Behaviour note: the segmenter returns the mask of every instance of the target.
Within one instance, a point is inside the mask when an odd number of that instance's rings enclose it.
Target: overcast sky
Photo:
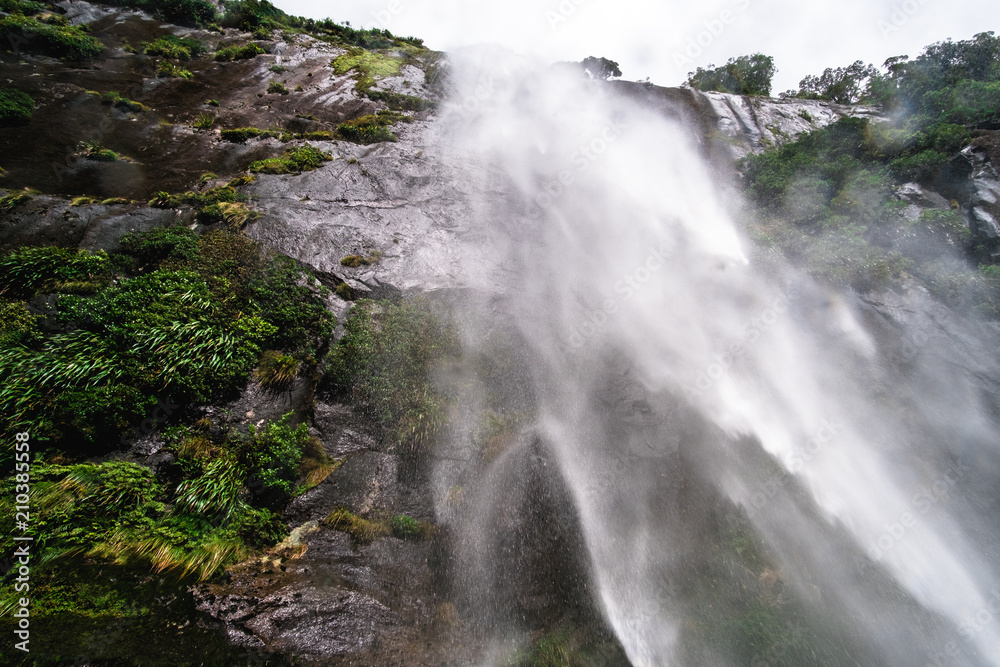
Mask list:
[[[730,57],[759,51],[775,58],[777,69],[773,94],[795,87],[804,75],[821,73],[824,68],[848,65],[858,58],[880,66],[887,57],[904,54],[915,57],[925,45],[948,38],[967,39],[979,31],[1000,30],[1000,8],[996,0],[838,0],[834,2],[779,0],[709,0],[695,4],[669,0],[506,0],[495,2],[468,0],[347,0],[335,4],[318,0],[272,0],[289,14],[351,22],[354,27],[385,27],[397,35],[422,37],[428,47],[447,51],[470,44],[495,43],[555,60],[579,60],[590,55],[607,57],[620,63],[625,80],[649,79],[659,85],[679,85],[695,67],[723,63]]]

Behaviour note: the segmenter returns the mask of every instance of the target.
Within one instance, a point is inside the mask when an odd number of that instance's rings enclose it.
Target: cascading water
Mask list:
[[[502,571],[517,560],[498,536],[509,523],[500,507],[521,487],[508,481],[526,472],[512,462],[529,447],[542,447],[570,497],[596,606],[633,665],[752,664],[749,658],[686,638],[724,618],[726,609],[692,612],[693,586],[738,586],[737,577],[711,583],[690,573],[705,553],[698,499],[714,495],[749,519],[752,536],[780,566],[776,577],[788,588],[775,605],[787,604],[820,647],[797,647],[793,631],[787,646],[756,657],[756,664],[1000,665],[996,420],[971,368],[960,368],[944,355],[908,353],[903,332],[863,311],[858,297],[831,292],[744,241],[732,219],[734,209],[689,129],[611,86],[528,64],[503,54],[461,53],[452,61],[453,106],[445,117],[451,154],[480,168],[467,174],[485,193],[472,226],[486,238],[493,262],[468,267],[466,279],[484,299],[467,308],[466,346],[490,357],[487,319],[517,331],[516,355],[527,370],[514,389],[531,398],[530,417],[505,430],[510,448],[497,456],[479,489],[465,489],[473,509],[457,528],[467,596],[481,607],[498,643],[513,635],[517,624],[496,603]],[[473,440],[484,400],[469,393],[451,434],[454,442]],[[442,517],[462,473],[450,460],[438,468]]]

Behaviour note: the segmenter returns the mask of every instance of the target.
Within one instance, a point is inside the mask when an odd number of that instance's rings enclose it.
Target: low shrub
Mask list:
[[[272,80],[269,84],[267,90],[267,94],[273,94],[288,95],[290,91],[289,92],[288,88],[278,81]]]
[[[337,128],[337,132],[345,139],[352,142],[365,145],[381,142],[394,142],[398,140],[396,136],[391,133],[388,128],[395,119],[391,119],[385,116],[375,115],[368,115],[340,124]]]
[[[251,59],[266,52],[266,51],[251,41],[251,43],[232,45],[218,49],[213,57],[217,61],[231,61]]]
[[[183,38],[168,34],[150,42],[141,43],[137,50],[140,54],[169,58],[183,61],[187,61],[204,54],[207,49],[203,41],[191,38]]]
[[[103,43],[87,34],[82,26],[56,25],[49,24],[28,16],[13,14],[0,18],[0,36],[14,44],[18,49],[73,61],[89,60],[98,56],[103,50]]]
[[[297,148],[288,150],[283,157],[273,158],[255,162],[250,165],[249,170],[255,173],[280,174],[295,174],[319,168],[323,162],[332,160],[332,156],[310,145],[305,145]]]

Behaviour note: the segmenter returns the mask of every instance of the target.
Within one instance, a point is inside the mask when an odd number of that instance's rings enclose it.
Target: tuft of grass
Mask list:
[[[228,62],[239,60],[251,59],[266,52],[266,51],[253,42],[248,43],[232,45],[218,49],[214,56],[215,61]]]
[[[321,523],[326,526],[336,530],[348,533],[355,541],[363,544],[371,542],[380,537],[389,535],[391,530],[386,521],[373,521],[362,518],[342,507],[337,507]]]
[[[190,79],[194,76],[192,72],[169,61],[164,60],[158,63],[157,76],[163,78],[175,78]]]
[[[288,150],[283,157],[273,158],[255,162],[250,165],[249,170],[256,173],[281,174],[295,174],[316,169],[321,166],[323,162],[332,160],[332,156],[310,145],[305,145],[297,148]]]
[[[371,265],[377,262],[383,257],[383,253],[380,251],[375,251],[368,256],[350,255],[344,257],[340,260],[340,264],[345,267],[354,268]]]
[[[253,375],[262,386],[271,390],[281,390],[287,388],[299,373],[300,362],[293,357],[280,352],[271,350],[264,353]]]
[[[0,210],[10,210],[27,203],[31,201],[33,196],[33,192],[27,189],[16,192],[0,197]]]
[[[194,121],[193,126],[196,129],[211,129],[214,125],[216,119],[214,115],[207,113],[200,113],[197,119]]]
[[[215,107],[219,107],[220,103],[218,99],[210,99],[205,101],[205,104],[211,106]]]
[[[276,73],[282,73],[288,70],[288,68],[284,66],[275,64],[269,67],[269,71]]]
[[[101,95],[101,100],[102,104],[116,106],[114,107],[127,109],[134,112],[145,112],[149,108],[140,103],[124,97],[119,93],[115,91],[110,91]]]
[[[209,464],[202,475],[193,479],[186,480],[177,487],[176,507],[181,512],[215,517],[225,522],[241,509],[242,472],[235,459],[229,457],[216,460]]]
[[[341,124],[337,128],[337,132],[345,139],[352,142],[365,145],[382,142],[394,142],[398,139],[388,128],[394,121],[399,119],[379,114],[363,116]]]
[[[105,147],[98,141],[81,142],[81,152],[85,158],[101,162],[113,162],[118,160],[120,156],[112,150]]]
[[[0,88],[0,126],[4,127],[22,125],[28,123],[36,106],[35,101],[25,92],[10,88]]]
[[[207,50],[205,44],[200,40],[189,38],[180,38],[174,35],[166,35],[151,42],[141,43],[136,50],[143,55],[156,56],[185,61],[204,54]]]
[[[267,90],[267,94],[273,94],[288,95],[290,91],[289,91],[287,87],[280,82],[273,80],[269,84]]]

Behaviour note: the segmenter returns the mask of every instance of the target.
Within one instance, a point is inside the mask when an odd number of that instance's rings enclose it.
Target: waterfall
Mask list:
[[[691,647],[692,628],[711,628],[712,615],[692,617],[691,602],[705,583],[691,584],[692,569],[709,556],[699,535],[708,502],[724,503],[747,522],[752,543],[776,561],[779,571],[759,574],[784,586],[773,606],[799,610],[784,630],[789,646],[758,657],[753,664],[794,664],[796,622],[827,645],[813,664],[1000,665],[1000,569],[997,562],[997,425],[971,370],[907,344],[906,333],[877,319],[859,296],[820,285],[767,250],[754,248],[738,223],[743,211],[728,174],[712,165],[692,128],[630,94],[633,88],[589,80],[495,51],[457,53],[450,68],[451,101],[441,115],[450,155],[472,166],[467,177],[484,192],[471,225],[487,240],[491,262],[467,266],[465,280],[483,297],[467,306],[465,344],[479,355],[494,355],[487,321],[509,327],[523,371],[515,385],[531,398],[530,415],[505,431],[509,441],[480,488],[462,491],[471,498],[464,538],[469,594],[497,612],[487,622],[502,624],[494,596],[506,586],[496,573],[512,555],[497,547],[506,523],[499,501],[509,502],[530,447],[540,448],[556,469],[546,477],[563,486],[579,529],[581,556],[597,609],[633,666],[752,663],[712,646]],[[475,438],[486,398],[469,393],[451,434],[455,448]],[[445,497],[456,487],[460,466],[450,461],[437,470],[441,514],[450,516]],[[735,574],[720,587],[737,585]]]

